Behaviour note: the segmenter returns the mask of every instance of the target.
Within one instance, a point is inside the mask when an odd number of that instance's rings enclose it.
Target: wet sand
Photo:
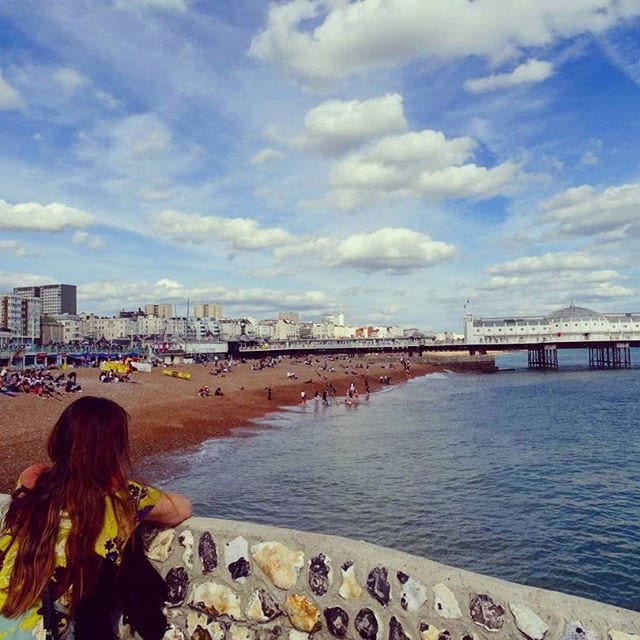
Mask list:
[[[313,356],[307,362],[286,358],[274,367],[256,371],[251,368],[257,361],[249,361],[231,366],[228,373],[211,375],[212,365],[182,365],[172,369],[192,373],[191,380],[184,380],[163,375],[161,368],[154,368],[151,373],[134,372],[130,383],[103,383],[98,380],[99,369],[76,369],[81,392],[54,399],[43,399],[31,394],[19,394],[15,397],[0,396],[0,492],[10,492],[22,468],[37,462],[47,461],[46,442],[49,432],[65,406],[81,395],[95,395],[109,398],[121,404],[130,414],[130,439],[134,464],[158,455],[192,448],[213,437],[221,437],[280,407],[299,404],[301,391],[305,391],[308,401],[312,403],[315,391],[322,393],[327,383],[334,384],[338,399],[344,399],[351,381],[355,383],[360,394],[364,395],[364,375],[368,381],[372,392],[381,387],[380,376],[389,376],[392,384],[442,369],[417,357],[411,358],[411,371],[408,377],[400,363],[401,354],[377,355],[347,359],[326,359]],[[196,391],[205,385],[210,387],[212,396],[199,398]],[[213,396],[216,387],[222,388],[224,396]],[[268,400],[266,390],[270,385],[273,399]],[[296,373],[297,379],[287,378],[287,372]]]

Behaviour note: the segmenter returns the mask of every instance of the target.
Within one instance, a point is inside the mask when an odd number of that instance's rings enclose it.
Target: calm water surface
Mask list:
[[[273,427],[205,443],[198,452],[181,459],[181,474],[161,477],[162,459],[149,469],[163,484],[192,496],[197,515],[239,519],[361,539],[464,568],[531,585],[555,589],[640,611],[640,422],[639,417],[640,369],[596,372],[585,370],[586,353],[560,354],[561,372],[526,372],[526,354],[501,358],[498,366],[518,369],[494,375],[433,374],[375,394],[355,408],[342,405],[314,410],[313,404],[272,415],[262,422]],[[633,353],[634,363],[640,363],[640,353]]]

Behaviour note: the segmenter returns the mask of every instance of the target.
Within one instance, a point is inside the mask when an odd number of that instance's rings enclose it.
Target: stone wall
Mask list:
[[[640,613],[554,592],[518,585],[450,567],[393,550],[347,539],[226,520],[193,518],[176,529],[146,531],[144,547],[168,585],[167,615],[171,625],[165,639],[222,640],[299,640],[341,638],[360,640],[478,640],[487,638],[545,640],[640,640]]]

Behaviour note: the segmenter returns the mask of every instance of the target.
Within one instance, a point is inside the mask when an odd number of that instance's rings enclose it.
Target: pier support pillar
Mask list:
[[[590,369],[612,369],[631,368],[631,363],[630,349],[628,343],[619,343],[611,346],[589,347],[589,365]]]
[[[528,369],[536,369],[549,370],[547,369],[557,370],[558,366],[557,349],[555,345],[541,345],[538,347],[528,348]]]

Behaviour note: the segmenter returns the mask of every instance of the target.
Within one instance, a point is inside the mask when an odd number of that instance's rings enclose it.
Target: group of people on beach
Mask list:
[[[72,371],[67,374],[61,373],[55,376],[51,371],[44,369],[27,369],[20,371],[10,371],[7,367],[0,369],[0,392],[6,396],[14,396],[20,394],[33,394],[41,398],[51,398],[60,399],[67,394],[81,391],[81,387],[77,382],[77,374]]]

